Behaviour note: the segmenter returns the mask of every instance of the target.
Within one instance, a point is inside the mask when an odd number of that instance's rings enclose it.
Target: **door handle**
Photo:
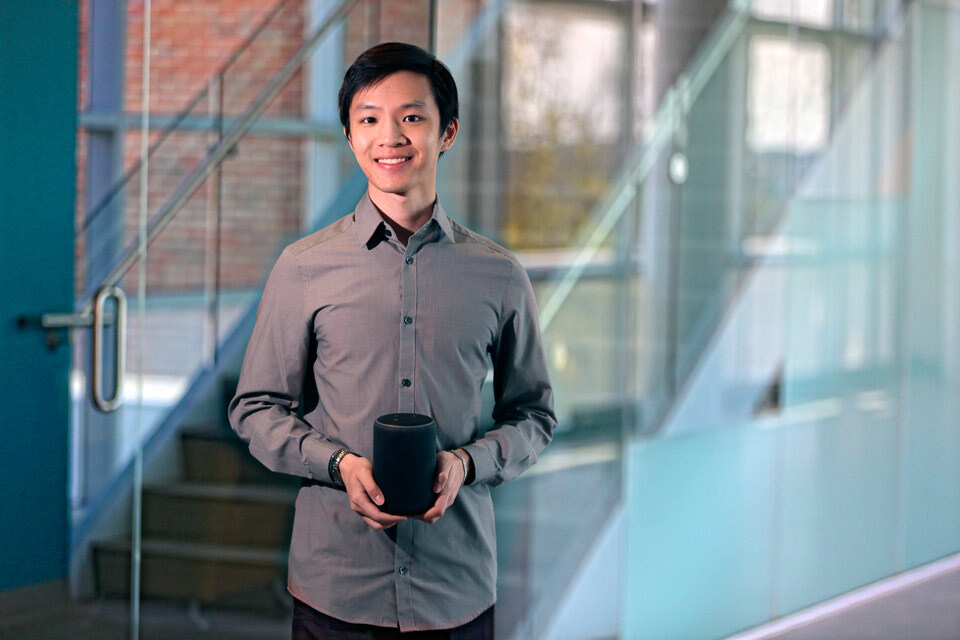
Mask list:
[[[59,313],[43,314],[40,318],[39,326],[47,330],[84,327],[93,325],[93,351],[92,392],[94,405],[103,412],[113,412],[122,404],[125,373],[126,321],[126,297],[122,289],[115,285],[103,286],[97,291],[91,313],[88,306],[82,312],[69,314]],[[113,319],[112,315],[105,312],[105,302],[112,297],[117,302],[115,358],[116,383],[113,396],[107,399],[103,394],[103,331],[107,319]],[[21,327],[36,325],[36,320],[21,316],[19,323]]]
[[[93,316],[93,400],[96,406],[103,412],[113,412],[122,404],[125,373],[126,317],[126,299],[123,289],[114,285],[103,287],[98,291],[95,300]],[[108,297],[115,297],[117,305],[116,342],[114,351],[115,359],[116,384],[113,397],[108,399],[103,397],[102,361],[104,317],[104,305]]]

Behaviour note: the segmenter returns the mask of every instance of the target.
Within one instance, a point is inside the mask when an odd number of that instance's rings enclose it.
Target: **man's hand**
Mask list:
[[[453,504],[465,479],[463,465],[460,459],[454,454],[448,451],[440,451],[437,455],[437,463],[433,489],[434,493],[439,493],[433,506],[424,514],[412,517],[432,524],[440,518],[449,506]],[[473,463],[467,452],[460,448],[461,453],[467,459],[468,465]]]
[[[388,528],[408,518],[401,516],[392,515],[381,511],[377,506],[383,504],[384,500],[382,492],[373,479],[372,464],[368,459],[348,453],[341,460],[339,464],[339,470],[349,498],[351,507],[372,529],[379,530]]]

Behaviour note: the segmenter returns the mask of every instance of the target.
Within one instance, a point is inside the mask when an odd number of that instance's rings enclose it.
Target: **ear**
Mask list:
[[[350,135],[347,131],[345,125],[342,129],[345,137],[351,149],[353,151],[352,142]]]
[[[453,145],[459,130],[459,122],[458,118],[453,118],[448,124],[446,129],[441,137],[441,142],[440,151],[446,151]]]

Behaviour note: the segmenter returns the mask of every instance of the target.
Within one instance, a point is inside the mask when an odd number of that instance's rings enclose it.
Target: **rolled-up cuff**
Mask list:
[[[473,464],[474,472],[474,477],[470,485],[485,483],[492,479],[497,472],[497,466],[494,458],[488,447],[479,442],[475,442],[461,447],[469,453]]]
[[[302,447],[303,461],[311,478],[327,483],[333,484],[328,468],[329,460],[340,447],[333,443],[317,435],[311,435],[304,439]]]

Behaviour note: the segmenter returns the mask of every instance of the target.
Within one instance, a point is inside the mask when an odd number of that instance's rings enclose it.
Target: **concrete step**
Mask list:
[[[300,477],[270,471],[250,454],[248,446],[230,428],[215,426],[188,427],[181,431],[181,442],[183,454],[185,481],[201,483],[222,483],[226,484],[243,483],[262,485],[266,484],[293,487],[299,487]]]
[[[274,485],[232,484],[211,484],[192,482],[185,482],[143,489],[143,537],[177,541],[280,549],[289,544],[293,521],[295,502],[298,488]]]
[[[287,549],[259,549],[236,546],[193,543],[145,538],[141,544],[141,598],[199,602],[205,605],[274,613],[285,608],[283,598],[286,576]],[[106,598],[127,598],[130,593],[130,570],[131,540],[115,539],[94,544],[94,558],[98,596]]]

